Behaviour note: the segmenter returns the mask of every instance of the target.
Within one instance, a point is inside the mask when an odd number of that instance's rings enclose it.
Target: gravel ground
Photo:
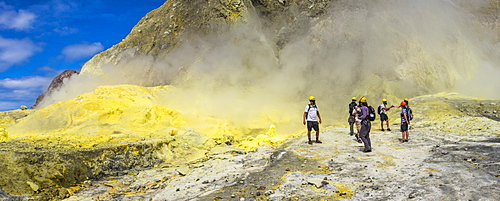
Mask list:
[[[321,132],[322,144],[307,145],[305,136],[289,140],[280,147],[265,146],[256,151],[245,154],[234,154],[222,153],[214,156],[209,160],[199,164],[192,164],[182,167],[158,168],[119,178],[96,182],[90,187],[67,200],[227,200],[408,200],[497,200],[500,193],[499,137],[481,137],[479,141],[455,139],[451,140],[434,134],[427,129],[420,128],[411,130],[409,143],[399,143],[400,131],[386,132],[372,130],[371,134],[373,153],[362,153],[363,145],[355,141],[353,137],[348,135],[348,130],[343,128],[329,128]]]

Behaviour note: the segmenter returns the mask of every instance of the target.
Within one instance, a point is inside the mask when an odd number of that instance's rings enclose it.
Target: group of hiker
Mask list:
[[[381,125],[381,131],[391,131],[389,120],[387,113],[390,109],[397,107],[393,105],[388,106],[386,99],[382,99],[382,104],[378,106],[377,111],[372,107],[368,105],[366,97],[361,96],[357,104],[357,97],[352,97],[351,102],[349,105],[349,116],[348,120],[350,127],[350,134],[351,136],[355,135],[357,143],[363,143],[364,147],[363,152],[371,152],[371,142],[370,138],[371,122],[375,120],[376,114],[377,112],[380,117]],[[319,126],[322,122],[321,116],[318,108],[316,104],[316,99],[313,95],[309,97],[309,102],[304,111],[303,120],[303,124],[308,126],[307,127],[308,144],[318,143],[322,143],[319,139]],[[402,109],[400,114],[401,120],[401,125],[400,129],[402,133],[401,143],[408,142],[409,133],[408,131],[410,122],[413,118],[413,114],[408,104],[408,100],[406,97],[398,107]],[[311,140],[311,132],[313,128],[316,133],[316,140]],[[356,134],[354,131],[354,125],[356,125]],[[384,122],[386,126],[384,130]]]

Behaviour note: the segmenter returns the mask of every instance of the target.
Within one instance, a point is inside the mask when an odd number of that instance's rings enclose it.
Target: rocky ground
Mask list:
[[[88,188],[79,192],[68,200],[198,200],[410,200],[498,200],[500,192],[500,126],[497,113],[499,102],[473,99],[455,94],[415,97],[412,108],[419,110],[410,131],[410,140],[406,143],[399,142],[401,135],[397,119],[398,111],[390,111],[393,131],[379,131],[380,122],[374,121],[371,134],[373,153],[362,153],[363,145],[355,141],[346,128],[332,127],[322,130],[321,135],[322,144],[307,145],[305,134],[299,137],[290,139],[278,147],[264,146],[254,152],[242,153],[230,148],[221,148],[205,162],[189,164],[183,167],[175,167],[151,169],[137,174],[95,182]]]
[[[310,145],[306,143],[306,137],[291,139],[279,147],[262,147],[258,151],[246,154],[241,154],[228,150],[215,155],[209,160],[201,164],[193,164],[183,167],[159,168],[104,181],[93,182],[91,187],[81,191],[67,200],[404,200],[408,199],[419,200],[497,200],[500,192],[500,177],[499,148],[500,137],[490,137],[473,140],[448,139],[434,135],[425,128],[415,127],[410,133],[410,141],[406,143],[399,143],[400,133],[396,131],[386,132],[373,130],[371,136],[374,152],[366,153],[361,151],[363,146],[348,135],[347,129],[333,128],[323,130],[321,136],[323,143]],[[397,125],[393,125],[393,129],[397,130]]]
[[[401,136],[398,123],[398,110],[390,112],[392,131],[379,131],[380,122],[376,120],[373,124],[371,135],[373,152],[367,153],[362,152],[363,145],[355,141],[353,136],[349,135],[346,126],[332,126],[323,128],[321,135],[322,144],[307,145],[305,133],[287,140],[279,146],[263,145],[255,151],[246,152],[231,146],[216,147],[206,153],[203,160],[194,160],[176,164],[172,163],[166,164],[144,165],[139,168],[112,168],[117,165],[129,164],[126,159],[137,155],[134,161],[148,161],[146,157],[142,160],[140,154],[123,154],[129,152],[117,150],[115,160],[103,160],[103,165],[95,165],[109,172],[103,177],[90,178],[75,186],[64,186],[65,195],[38,195],[37,200],[50,200],[70,196],[65,200],[241,200],[422,200],[498,200],[500,192],[500,122],[497,121],[500,101],[488,101],[463,97],[456,94],[441,94],[414,98],[411,104],[416,114],[410,133],[410,140],[406,143],[398,142]],[[33,200],[30,196],[16,196],[0,191],[0,200]],[[51,151],[45,151],[35,159],[49,158]],[[70,153],[61,154],[56,149],[52,152],[69,159]],[[147,153],[152,157],[156,146],[150,146]],[[3,143],[5,153],[14,146],[7,148],[10,143]],[[24,151],[26,161],[30,162],[28,155],[33,152]],[[32,168],[38,172],[49,171],[42,168]],[[37,185],[30,184],[34,191]],[[36,165],[40,163],[27,163],[27,165]],[[22,152],[12,153],[18,156]],[[73,167],[66,164],[65,168]],[[115,169],[120,171],[113,173]]]

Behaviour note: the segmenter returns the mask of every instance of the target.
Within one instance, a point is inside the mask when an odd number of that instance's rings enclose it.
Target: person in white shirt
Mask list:
[[[352,113],[353,117],[354,115],[354,119],[356,126],[357,131],[356,135],[356,139],[358,143],[362,143],[362,142],[359,136],[361,127],[362,126],[361,123],[362,120],[359,117],[361,113],[361,108],[357,106],[354,106]]]
[[[379,112],[381,123],[381,131],[385,131],[384,128],[384,121],[386,124],[388,132],[389,131],[391,131],[390,127],[389,126],[389,120],[386,112],[390,110],[390,109],[394,107],[394,106],[387,107],[387,101],[386,99],[382,99],[382,103],[379,107]]]
[[[304,111],[303,118],[303,123],[305,126],[307,122],[307,127],[308,133],[307,131],[308,139],[308,143],[311,144],[314,142],[311,139],[311,131],[313,128],[316,132],[316,143],[322,143],[319,139],[319,126],[322,122],[321,116],[318,108],[316,104],[315,103],[316,100],[314,96],[310,96],[309,98],[310,104],[307,105]]]

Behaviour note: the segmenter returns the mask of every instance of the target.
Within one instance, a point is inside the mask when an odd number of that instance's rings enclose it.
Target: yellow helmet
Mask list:
[[[387,100],[386,99],[382,99],[382,102],[386,102]]]
[[[367,102],[366,97],[362,96],[362,98],[361,96],[359,101],[362,102],[366,103]]]
[[[408,98],[404,98],[404,101],[408,101]]]
[[[352,100],[356,101],[357,100],[356,97],[352,97]]]
[[[316,100],[314,96],[310,96],[309,99],[310,101],[314,100],[315,101]]]

